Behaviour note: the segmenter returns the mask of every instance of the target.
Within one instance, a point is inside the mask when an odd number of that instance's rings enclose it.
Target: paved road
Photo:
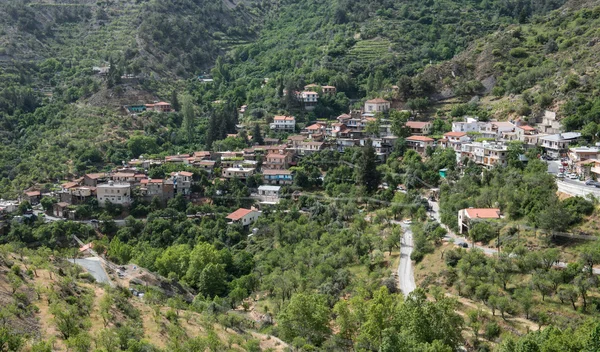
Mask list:
[[[39,217],[39,216],[43,216],[45,220],[46,223],[60,221],[68,221],[65,219],[56,217],[49,215],[42,211],[38,210],[34,210],[34,214]],[[95,222],[91,220],[71,220],[71,221],[85,224],[92,225],[98,222]],[[125,226],[125,220],[123,219],[116,219],[114,220],[113,220],[117,226],[121,227]]]
[[[600,188],[595,188],[597,187],[585,185],[585,183],[581,181],[568,179],[561,180],[557,180],[558,191],[565,193],[575,196],[581,196],[585,197],[591,194],[596,197],[600,199]]]
[[[413,243],[412,232],[410,229],[410,225],[405,224],[401,224],[404,231],[403,237],[401,241],[400,261],[399,263],[398,272],[399,286],[404,295],[407,296],[416,289],[416,286],[414,278],[414,269],[412,263],[411,256],[413,249]]]
[[[113,285],[109,278],[101,263],[100,259],[96,257],[91,258],[77,259],[69,259],[69,261],[82,267],[87,271],[95,278],[97,282],[102,283],[107,283]]]

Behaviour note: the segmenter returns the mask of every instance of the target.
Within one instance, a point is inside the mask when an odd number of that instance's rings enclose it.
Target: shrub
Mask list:
[[[524,58],[528,57],[528,53],[526,49],[525,48],[517,47],[518,48],[514,48],[509,51],[509,55],[515,58]]]
[[[487,339],[491,340],[499,336],[500,334],[500,328],[498,324],[496,322],[492,321],[485,326],[485,330],[484,334]]]

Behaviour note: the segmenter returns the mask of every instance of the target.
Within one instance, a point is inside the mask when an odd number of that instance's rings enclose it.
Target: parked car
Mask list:
[[[578,179],[578,176],[576,174],[572,173],[567,176],[571,179]]]
[[[584,183],[589,186],[594,186],[598,183],[596,181],[589,179],[591,180],[588,180]]]
[[[564,178],[565,178],[565,174],[561,172],[562,173],[558,173],[556,176],[556,177],[561,179]]]
[[[411,219],[407,219],[402,222],[405,224],[412,224],[412,220]]]

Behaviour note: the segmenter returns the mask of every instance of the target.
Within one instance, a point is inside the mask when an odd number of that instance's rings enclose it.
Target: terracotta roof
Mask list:
[[[291,116],[275,116],[274,119],[276,121],[294,121],[295,119],[295,117]]]
[[[161,183],[161,184],[165,181],[162,179],[144,179],[140,181],[142,184],[155,183]]]
[[[318,130],[322,128],[322,125],[317,123],[312,125],[311,125],[305,128],[308,130]]]
[[[166,102],[160,102],[153,105],[158,106],[169,106],[172,105]]]
[[[430,124],[430,122],[411,121],[407,121],[405,125],[410,128],[419,129],[425,128],[426,126]]]
[[[422,136],[411,136],[407,138],[406,139],[406,140],[413,141],[429,142],[433,142],[435,140],[433,139],[428,137]]]
[[[444,136],[449,137],[462,137],[467,135],[467,133],[463,132],[447,132],[449,133],[445,133]]]
[[[178,175],[189,177],[193,176],[193,173],[192,172],[180,171],[181,172],[177,172],[176,174],[180,174]]]
[[[265,157],[268,159],[273,159],[271,158],[280,159],[284,159],[288,156],[286,155],[275,153],[270,153]]]
[[[204,157],[209,156],[210,158],[211,154],[210,151],[198,151],[193,153],[194,157]]]
[[[114,174],[113,173],[112,177],[133,177],[131,178],[135,177],[135,174],[133,173],[127,173],[119,172]]]
[[[55,204],[58,205],[56,206],[63,208],[67,207],[71,204],[64,202],[59,202]]]
[[[351,115],[347,114],[343,114],[337,117],[338,120],[343,119],[347,119],[351,118]]]
[[[226,218],[231,220],[236,221],[251,213],[253,210],[248,209],[240,208],[227,216]]]
[[[381,98],[374,98],[376,99],[372,99],[365,102],[370,103],[377,104],[384,103],[390,103],[386,100]]]
[[[326,85],[328,86],[324,86],[321,88],[328,89],[335,89],[335,86],[330,86]]]
[[[91,174],[86,174],[85,177],[92,179],[96,179],[100,178],[105,177],[105,174],[103,173],[93,173]]]
[[[30,197],[40,196],[41,194],[41,192],[39,191],[29,191],[31,192],[26,192],[25,194]]]
[[[77,182],[69,182],[64,184],[63,183],[62,188],[67,189],[73,188],[79,185],[78,184]]]
[[[293,135],[288,137],[288,140],[302,141],[306,139],[306,137],[301,135]]]
[[[289,170],[281,170],[267,169],[263,169],[262,173],[265,175],[291,175],[293,171]]]
[[[535,128],[532,127],[527,125],[521,125],[523,126],[518,126],[518,128],[519,128],[526,131],[535,131]]]
[[[212,166],[217,162],[210,160],[204,160],[199,163],[201,165],[207,165]]]
[[[496,208],[470,208],[465,210],[470,219],[476,218],[487,219],[499,219],[500,217],[500,210]]]

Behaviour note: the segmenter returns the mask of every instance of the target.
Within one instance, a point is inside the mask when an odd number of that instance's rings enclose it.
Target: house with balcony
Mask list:
[[[255,174],[255,167],[243,167],[239,166],[241,167],[234,167],[224,168],[222,172],[222,177],[228,179],[237,178],[241,180],[245,180]]]
[[[480,122],[476,119],[472,117],[465,117],[465,121],[459,122],[453,122],[452,125],[452,132],[466,132],[464,133],[473,132],[479,132],[481,128],[485,123]]]
[[[282,153],[284,154],[276,153],[268,153],[263,162],[264,167],[268,169],[273,169],[280,170],[289,168],[293,156],[289,153]]]
[[[422,136],[427,135],[430,133],[432,126],[431,122],[413,121],[408,121],[404,124],[406,128],[410,129],[411,135],[418,135]]]
[[[460,153],[462,149],[462,144],[470,142],[470,138],[466,132],[448,132],[444,134],[444,139],[440,141],[440,146],[453,149],[455,152]]]
[[[504,143],[498,142],[471,142],[469,143],[462,144],[460,153],[456,153],[460,160],[467,158],[479,165],[489,168],[496,166],[507,166],[508,148]]]
[[[410,136],[405,139],[408,148],[412,149],[421,155],[424,156],[428,147],[432,148],[436,145],[434,139],[428,137],[422,136]]]
[[[280,198],[281,186],[267,185],[262,185],[258,187],[257,193],[253,196],[260,201],[261,204],[279,204]]]
[[[378,112],[384,112],[382,113],[389,111],[391,104],[390,102],[384,99],[378,98],[374,99],[368,100],[365,103],[364,109],[364,113],[369,114],[374,114]]]
[[[336,88],[337,87],[333,86],[326,85],[321,87],[323,95],[324,94],[334,95],[337,93]]]
[[[311,91],[303,91],[301,92],[297,92],[296,95],[297,100],[301,102],[306,110],[309,111],[314,110],[315,107],[318,101],[319,96],[318,93]]]
[[[327,128],[327,124],[322,122],[319,122],[312,124],[304,128],[301,132],[302,135],[308,136],[309,139],[317,139],[322,140],[323,138],[326,134]]]
[[[148,104],[145,105],[146,111],[152,111],[164,113],[171,112],[175,111],[172,108],[171,104],[166,102],[156,102],[158,103]]]
[[[503,134],[515,132],[516,126],[510,122],[501,122],[493,121],[491,122],[487,122],[481,125],[479,131],[483,138],[487,138],[500,139],[503,137]]]
[[[295,117],[291,116],[275,116],[273,120],[273,123],[270,124],[270,129],[279,132],[294,132],[296,123]]]
[[[553,157],[560,157],[566,155],[568,151],[570,144],[574,144],[581,138],[581,133],[577,132],[568,132],[564,133],[561,133],[540,137],[541,145],[547,154]]]
[[[593,159],[598,159],[600,152],[600,148],[596,147],[570,147],[568,154],[569,159],[572,164],[582,161]]]
[[[561,127],[560,121],[557,117],[556,112],[546,110],[542,119],[541,123],[537,124],[541,133],[550,134],[556,134],[560,133]]]
[[[275,169],[263,169],[262,172],[263,183],[271,185],[291,185],[294,179],[294,175],[291,170]]]

